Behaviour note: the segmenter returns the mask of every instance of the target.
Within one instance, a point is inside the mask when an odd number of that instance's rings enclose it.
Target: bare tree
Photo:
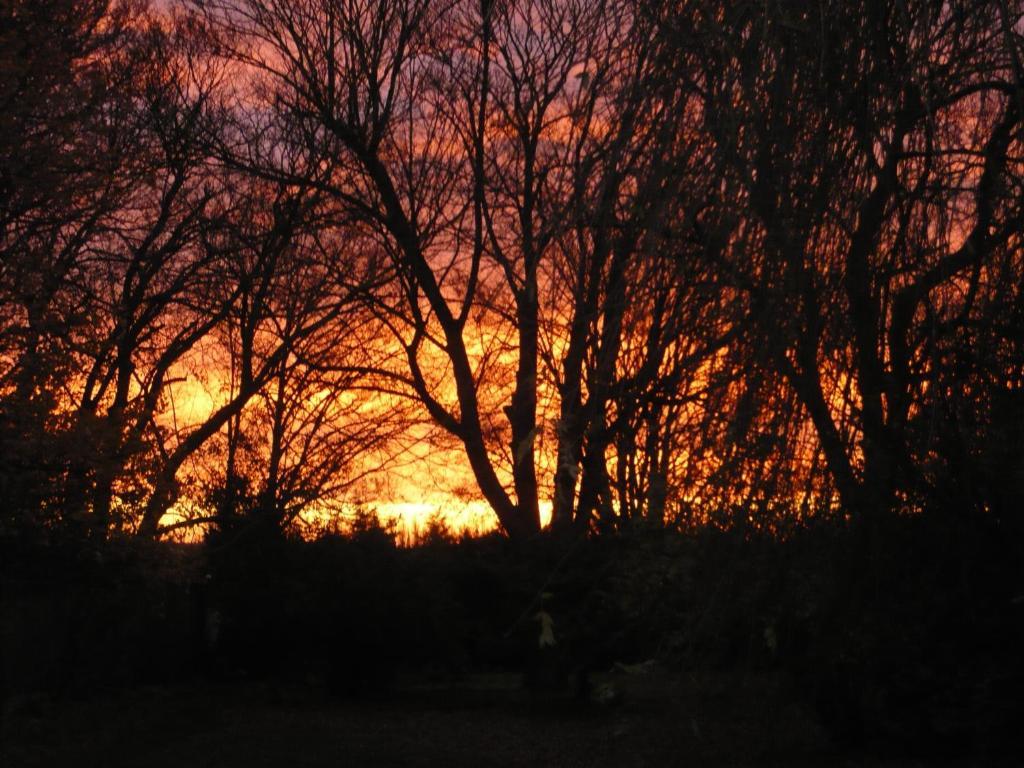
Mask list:
[[[286,6],[260,0],[198,4],[229,43],[221,52],[250,77],[236,109],[253,117],[237,147],[224,149],[236,163],[271,178],[293,178],[276,160],[301,153],[323,170],[316,183],[391,256],[396,282],[370,302],[382,326],[404,352],[403,368],[378,367],[376,375],[416,399],[439,425],[461,441],[477,484],[508,533],[522,537],[537,532],[543,483],[538,479],[538,442],[553,439],[558,457],[554,477],[556,519],[572,519],[581,462],[589,461],[581,519],[588,519],[607,477],[603,466],[611,439],[605,424],[621,342],[629,272],[657,244],[644,233],[666,221],[668,206],[658,202],[679,185],[675,163],[694,141],[677,123],[687,99],[672,79],[654,80],[657,63],[654,23],[623,2],[455,3],[434,7],[415,2],[349,3],[315,0]],[[557,428],[549,431],[538,401],[546,387],[557,392],[561,405]],[[268,148],[260,155],[251,148],[260,141]]]
[[[238,400],[244,371],[247,327],[255,327],[265,345],[272,339],[289,340],[287,354],[277,358],[257,394],[229,417],[221,431],[199,450],[198,462],[206,467],[199,484],[207,486],[205,493],[192,493],[208,501],[209,514],[169,524],[175,527],[212,523],[222,530],[255,523],[271,533],[282,532],[306,513],[322,517],[345,512],[345,501],[369,474],[381,471],[388,463],[388,446],[396,430],[408,424],[405,412],[393,405],[386,412],[365,397],[365,368],[376,363],[374,347],[366,339],[367,316],[352,297],[372,287],[374,264],[358,263],[349,257],[343,231],[318,218],[315,233],[279,273],[278,283],[269,293],[270,306],[263,321],[251,321],[252,304],[232,314],[215,336],[226,357],[221,373],[229,376],[217,396],[229,402]],[[329,323],[316,323],[309,333],[292,335],[340,299],[346,303]]]
[[[20,456],[47,474],[58,498],[52,509],[54,519],[86,519],[102,536],[110,525],[114,484],[124,480],[133,485],[142,468],[129,466],[155,437],[153,419],[167,375],[176,360],[216,323],[216,313],[196,297],[208,286],[210,260],[198,257],[192,247],[209,220],[209,205],[216,192],[198,148],[199,127],[205,117],[203,101],[216,75],[185,70],[184,37],[148,15],[142,6],[126,3],[63,2],[39,17],[30,7],[17,13],[12,52],[24,45],[25,71],[14,70],[3,138],[21,144],[20,150],[5,146],[5,202],[3,218],[4,338],[2,384],[5,416],[24,424],[4,438],[21,442],[4,455]],[[37,456],[32,444],[47,446]]]
[[[692,41],[704,52],[701,76],[708,130],[714,137],[721,188],[705,227],[718,246],[708,253],[744,296],[763,345],[772,351],[772,366],[795,392],[816,433],[832,479],[845,508],[866,516],[908,501],[925,485],[936,448],[927,435],[942,398],[934,382],[958,368],[950,365],[962,329],[993,309],[986,306],[1020,225],[1019,165],[1015,155],[1021,120],[1013,58],[1001,42],[1005,31],[996,3],[835,4],[824,2],[767,9],[741,4],[722,18],[710,10],[694,12]]]
[[[216,331],[228,340],[230,384],[209,413],[198,423],[182,425],[165,448],[138,530],[145,535],[157,535],[161,518],[179,495],[178,475],[184,464],[214,436],[233,423],[236,429],[243,411],[258,397],[274,403],[271,418],[270,468],[264,479],[270,508],[280,513],[281,477],[285,460],[293,460],[284,443],[285,439],[301,439],[287,430],[298,429],[307,449],[326,434],[322,425],[310,432],[284,414],[290,408],[293,417],[311,406],[303,398],[319,396],[308,379],[298,393],[289,393],[289,388],[302,381],[303,371],[315,359],[308,350],[319,347],[321,355],[342,350],[360,295],[375,278],[375,262],[349,260],[318,213],[319,194],[305,187],[290,191],[278,185],[242,179],[229,222],[207,246],[230,255],[220,276],[220,289],[229,300],[225,321]],[[325,418],[331,409],[312,407],[314,423]],[[341,388],[327,394],[333,399],[345,395]],[[327,455],[325,461],[342,461],[342,456]],[[321,485],[341,479],[322,477]],[[343,424],[330,424],[326,429],[343,429]]]

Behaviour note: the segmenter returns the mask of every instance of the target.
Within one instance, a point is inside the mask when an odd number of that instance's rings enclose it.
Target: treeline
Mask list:
[[[342,504],[366,475],[400,459],[410,433],[462,451],[477,488],[511,538],[528,538],[540,529],[540,503],[552,501],[554,527],[614,531],[642,521],[686,527],[737,519],[771,530],[819,515],[874,521],[900,511],[983,517],[1019,537],[1024,496],[1024,267],[1022,255],[1023,5],[1016,0],[734,3],[597,0],[296,0],[203,0],[148,5],[134,0],[5,1],[0,7],[0,524],[4,536],[140,534],[151,537],[204,522],[223,530],[248,520],[283,531],[304,511]]]
[[[63,720],[70,701],[102,706],[103,698],[143,686],[151,713],[193,688],[205,699],[234,689],[252,706],[283,718],[326,716],[325,708],[350,698],[407,716],[420,708],[453,710],[458,717],[528,718],[530,702],[559,729],[587,719],[609,728],[625,716],[652,737],[635,741],[637,750],[654,749],[665,762],[692,753],[724,765],[723,751],[745,764],[821,764],[854,757],[867,764],[930,760],[1011,765],[1019,752],[1024,625],[1019,594],[1023,566],[994,531],[961,524],[951,530],[920,515],[881,520],[881,538],[868,557],[851,557],[851,531],[826,523],[805,525],[784,540],[741,524],[725,530],[706,527],[689,536],[653,528],[579,540],[568,558],[559,538],[545,537],[525,548],[498,534],[456,540],[439,534],[415,547],[402,547],[369,517],[352,535],[305,540],[243,535],[205,547],[134,539],[108,542],[82,558],[76,546],[24,548],[0,560],[0,727],[6,728],[0,749],[10,764],[63,764],[74,755],[104,752],[114,761],[129,753],[123,737],[130,705],[81,736]],[[481,673],[524,682],[533,692],[466,690],[461,684]],[[223,734],[222,714],[216,707],[189,710],[192,728]],[[556,645],[547,656],[537,650],[540,609],[553,618]],[[652,668],[651,677],[630,678],[629,666]],[[42,736],[40,719],[54,719],[53,736]],[[186,737],[176,732],[158,741],[180,745]],[[67,759],[44,759],[60,743]],[[16,758],[19,744],[31,760]]]

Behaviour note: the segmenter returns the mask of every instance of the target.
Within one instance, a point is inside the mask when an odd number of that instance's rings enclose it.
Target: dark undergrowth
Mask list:
[[[680,750],[709,764],[819,764],[838,755],[866,761],[962,761],[968,764],[1013,763],[1024,691],[1024,584],[1019,543],[982,520],[935,516],[893,518],[863,530],[826,523],[800,528],[781,541],[741,527],[686,535],[656,529],[572,542],[550,538],[518,547],[497,536],[461,540],[436,534],[417,547],[398,547],[388,532],[373,526],[308,542],[249,534],[196,546],[120,541],[97,546],[4,547],[2,604],[4,764],[65,764],[65,749],[100,756],[96,765],[198,763],[181,751],[223,756],[209,765],[285,764],[229,757],[214,744],[259,744],[272,733],[299,751],[295,764],[321,765],[350,739],[352,758],[370,764],[471,764],[476,754],[481,764],[660,765]],[[554,621],[555,648],[540,651],[538,614],[543,609]],[[505,685],[468,692],[478,680],[526,680],[530,693]],[[141,756],[157,746],[180,762]],[[368,755],[383,748],[390,757],[376,762]],[[639,670],[648,677],[617,682]],[[534,752],[521,747],[531,733]]]

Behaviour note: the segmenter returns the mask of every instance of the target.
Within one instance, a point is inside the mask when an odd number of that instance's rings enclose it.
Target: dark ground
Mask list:
[[[216,685],[201,683],[135,689],[55,704],[44,699],[29,700],[5,718],[0,763],[8,768],[59,766],[116,768],[120,766],[257,768],[267,766],[595,766],[912,766],[927,764],[916,760],[843,757],[833,747],[811,715],[792,701],[783,680],[762,675],[742,678],[675,682],[667,695],[633,697],[613,706],[600,706],[568,698],[536,700],[524,693],[508,675],[480,683],[481,677],[450,688],[444,685],[412,686],[379,700],[339,701],[328,698],[312,686],[240,682]]]
[[[667,531],[584,543],[566,555],[557,542],[517,552],[500,539],[441,541],[403,550],[380,531],[313,542],[275,541],[219,548],[125,545],[94,550],[8,547],[0,565],[0,768],[43,767],[471,766],[841,766],[845,768],[1024,765],[1024,564],[1014,539],[976,523],[956,524],[899,518],[869,543],[841,526],[808,527],[781,540],[735,529],[689,537]],[[553,656],[538,654],[535,617],[541,608],[554,617],[558,648]],[[587,696],[565,684],[565,676],[591,680]],[[595,694],[611,683],[619,700],[599,705]]]
[[[76,767],[231,768],[350,766],[450,766],[639,768],[669,766],[842,766],[846,768],[915,768],[927,766],[1020,766],[1014,758],[979,753],[969,758],[920,757],[840,749],[793,689],[785,675],[771,672],[669,678],[661,669],[651,676],[627,679],[615,671],[594,679],[595,685],[611,683],[622,698],[606,706],[565,694],[539,698],[524,691],[520,676],[509,673],[478,673],[444,681],[421,677],[399,679],[388,694],[345,700],[330,696],[317,682],[194,682],[101,693],[59,703],[44,697],[28,698],[9,708],[0,735],[0,764],[8,768]]]

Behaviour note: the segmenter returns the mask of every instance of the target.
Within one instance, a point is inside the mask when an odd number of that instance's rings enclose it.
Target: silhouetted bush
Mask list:
[[[789,695],[818,719],[842,748],[921,755],[995,755],[1011,745],[1024,683],[1024,605],[1019,544],[988,519],[935,514],[886,519],[867,529],[826,521],[795,529],[782,539],[740,526],[688,535],[641,527],[627,535],[578,540],[544,538],[526,547],[497,536],[474,538],[437,537],[419,547],[398,547],[392,533],[378,525],[304,542],[258,531],[238,532],[196,546],[114,541],[100,548],[47,546],[31,552],[21,546],[4,561],[2,611],[5,696],[43,690],[57,696],[86,694],[100,687],[168,683],[203,674],[218,679],[305,680],[337,696],[388,697],[401,674],[449,681],[468,671],[537,671],[540,603],[552,619],[558,652],[544,655],[546,679],[569,681],[583,691],[591,674],[657,657],[664,675],[681,682],[709,675],[743,680],[765,674],[789,680]]]

